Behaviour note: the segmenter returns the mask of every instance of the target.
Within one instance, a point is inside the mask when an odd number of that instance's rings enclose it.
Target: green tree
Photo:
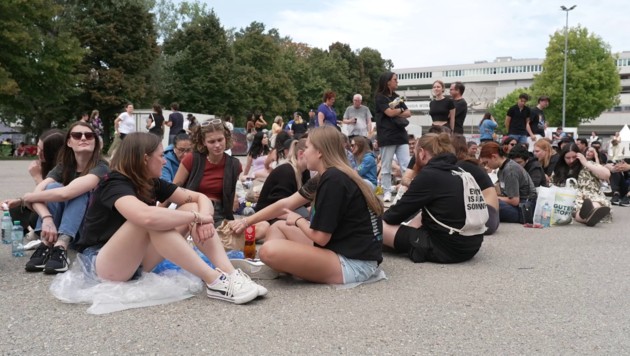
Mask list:
[[[496,120],[498,125],[497,132],[507,134],[505,127],[505,119],[507,112],[511,106],[516,105],[520,94],[525,93],[529,94],[532,92],[525,88],[518,88],[513,91],[503,98],[499,99],[496,103],[488,106],[488,110]],[[536,101],[534,99],[532,95],[530,95],[530,100],[527,104],[528,106],[535,105]]]
[[[35,0],[31,1],[0,1],[0,77],[0,115],[5,122],[21,121],[24,131],[37,132],[57,124],[69,115],[66,103],[69,96],[76,94],[79,90],[75,87],[78,80],[76,68],[83,56],[84,52],[67,27],[63,15],[63,8],[50,0]]]
[[[232,60],[232,54],[229,48],[225,31],[214,11],[195,16],[190,22],[186,23],[169,38],[165,41],[163,54],[166,65],[161,97],[163,102],[177,101],[184,110],[201,113],[216,114],[223,114],[228,112],[228,108],[232,97],[226,89],[230,80],[230,71]]]
[[[86,111],[92,109],[99,109],[106,129],[104,138],[107,139],[115,117],[122,109],[126,102],[132,102],[137,108],[152,103],[154,94],[151,90],[150,81],[152,65],[158,56],[157,38],[153,16],[150,12],[151,6],[150,1],[132,0],[108,0],[98,1],[76,0],[66,0],[65,3],[73,32],[84,48],[88,50],[79,68],[80,79],[78,86],[82,89],[82,93],[74,98],[73,104],[76,111]]]
[[[582,27],[569,28],[568,35],[567,86],[566,95],[566,126],[577,126],[581,123],[586,122],[598,117],[602,112],[618,104],[621,85],[615,57],[611,53],[610,46],[601,38]],[[563,71],[564,59],[564,31],[557,31],[550,37],[550,41],[546,51],[546,57],[543,63],[543,71],[535,77],[531,91],[537,95],[544,94],[551,97],[551,103],[545,112],[551,126],[561,125],[562,119]]]

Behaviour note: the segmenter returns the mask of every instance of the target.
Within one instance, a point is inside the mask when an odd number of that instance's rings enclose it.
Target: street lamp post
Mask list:
[[[568,8],[562,5],[561,10],[566,12],[566,19],[564,35],[565,35],[564,61],[563,74],[563,90],[562,113],[562,124],[563,130],[566,125],[566,94],[567,72],[567,68],[568,46],[568,19],[569,11],[573,10],[577,5],[574,5]]]

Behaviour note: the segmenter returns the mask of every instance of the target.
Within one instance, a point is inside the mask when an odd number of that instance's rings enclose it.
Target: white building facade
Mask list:
[[[498,57],[493,62],[481,61],[470,64],[409,68],[397,68],[393,71],[398,75],[399,85],[398,94],[407,97],[407,106],[413,111],[412,122],[425,127],[431,125],[431,120],[428,115],[429,105],[431,98],[431,87],[435,80],[441,80],[445,83],[447,96],[450,84],[457,81],[464,83],[466,87],[464,98],[470,106],[465,124],[465,133],[477,133],[477,126],[488,106],[518,88],[527,88],[531,86],[534,76],[542,71],[543,59],[514,59],[510,57]],[[630,123],[630,50],[619,54],[617,61],[621,83],[620,105],[604,113],[598,118],[579,127],[580,136],[589,135],[593,130],[604,134],[608,134],[619,130],[626,124]],[[561,98],[550,98],[557,103]],[[505,117],[498,117],[497,120],[503,120]]]

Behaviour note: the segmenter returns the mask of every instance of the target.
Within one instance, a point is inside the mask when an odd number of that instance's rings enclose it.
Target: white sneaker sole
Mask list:
[[[274,270],[259,260],[237,259],[232,259],[231,262],[235,269],[239,269],[248,275],[251,279],[258,280],[269,280],[278,278],[278,272]]]
[[[236,304],[244,304],[249,302],[257,298],[259,292],[257,288],[253,288],[245,294],[238,296],[239,297],[234,296],[230,297],[223,294],[217,291],[215,291],[208,287],[206,287],[206,293],[208,298],[221,300],[229,302]]]

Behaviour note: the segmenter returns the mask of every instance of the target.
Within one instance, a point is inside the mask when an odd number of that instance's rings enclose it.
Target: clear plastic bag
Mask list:
[[[189,298],[200,292],[203,284],[199,278],[185,271],[166,270],[160,274],[152,273],[143,273],[139,279],[126,282],[101,281],[94,273],[94,260],[77,253],[77,258],[68,271],[55,277],[50,288],[51,293],[62,302],[92,304],[86,311],[91,314],[105,314],[130,309],[170,303]]]

